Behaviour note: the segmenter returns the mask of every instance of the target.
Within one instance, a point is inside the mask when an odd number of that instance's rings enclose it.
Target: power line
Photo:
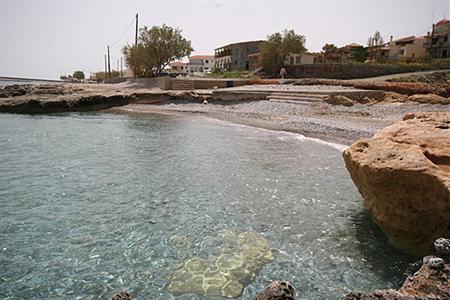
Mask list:
[[[110,45],[111,48],[115,46],[123,37],[128,31],[133,23],[134,23],[135,19],[135,17],[133,17],[131,21],[128,25],[125,30],[120,36],[118,39],[117,39],[112,43]]]

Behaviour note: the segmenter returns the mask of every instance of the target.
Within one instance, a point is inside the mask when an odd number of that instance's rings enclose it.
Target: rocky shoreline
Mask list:
[[[328,81],[317,80],[313,82],[302,80],[283,85],[248,86],[232,89],[189,91],[164,91],[157,89],[137,89],[122,87],[118,85],[61,85],[13,86],[0,90],[0,112],[35,114],[77,111],[108,110],[115,113],[176,113],[199,114],[208,117],[250,126],[297,133],[331,142],[347,145],[354,143],[344,154],[345,162],[353,180],[364,198],[364,206],[371,214],[375,222],[387,232],[393,242],[405,249],[418,249],[420,253],[428,253],[434,239],[438,237],[449,237],[450,193],[450,113],[448,109],[450,90],[449,84],[436,86],[412,84]],[[447,263],[437,263],[437,268],[428,260],[413,279],[408,279],[399,291],[377,291],[368,294],[352,293],[342,298],[346,300],[385,299],[445,299],[450,295],[449,288],[450,268]],[[448,288],[436,290],[436,286]],[[255,299],[279,299],[271,297]],[[341,84],[331,88],[332,84]]]
[[[364,207],[371,214],[373,219],[390,237],[391,242],[404,250],[413,254],[428,252],[434,240],[439,237],[450,237],[450,112],[409,113],[405,115],[402,121],[380,131],[371,138],[361,140],[355,143],[344,152],[346,166],[354,182],[364,199]]]

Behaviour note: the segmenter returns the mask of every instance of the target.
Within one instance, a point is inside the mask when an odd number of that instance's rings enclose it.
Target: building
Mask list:
[[[316,56],[311,54],[305,53],[291,53],[286,57],[285,62],[286,65],[294,66],[299,65],[308,64],[312,64],[316,62],[317,60]]]
[[[418,36],[420,37],[412,36],[406,37],[394,40],[392,36],[388,45],[389,50],[387,59],[397,61],[410,61],[427,57],[427,52],[425,46],[425,42],[426,40],[424,36]]]
[[[226,45],[215,49],[215,56],[214,69],[222,71],[236,71],[251,70],[251,60],[254,62],[256,58],[251,59],[251,56],[260,52],[260,46],[265,41],[259,40],[255,41],[238,42]]]
[[[189,62],[187,65],[187,73],[191,75],[193,75],[196,73],[206,73],[211,71],[214,67],[214,56],[210,55],[195,55],[190,57],[189,58]]]
[[[188,73],[188,71],[187,64],[180,61],[175,61],[170,64],[169,73],[174,74],[180,75],[184,75]]]
[[[450,59],[450,43],[449,39],[450,33],[450,20],[444,19],[434,24],[433,23],[432,32],[425,35],[425,47],[429,55],[433,59]]]

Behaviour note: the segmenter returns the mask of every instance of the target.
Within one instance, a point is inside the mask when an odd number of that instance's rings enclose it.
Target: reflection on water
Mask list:
[[[236,126],[200,118],[151,115],[141,116],[89,113],[40,116],[1,115],[0,146],[1,159],[0,178],[0,204],[2,216],[0,220],[0,298],[16,297],[20,299],[91,299],[106,298],[118,290],[127,289],[138,299],[203,299],[204,292],[194,292],[194,284],[184,288],[194,293],[170,293],[171,282],[179,271],[191,269],[190,261],[209,269],[216,264],[226,244],[227,237],[220,238],[222,232],[249,232],[267,243],[274,260],[267,258],[247,270],[253,275],[246,278],[235,274],[230,294],[226,293],[220,277],[209,276],[222,295],[235,296],[239,299],[248,299],[272,280],[288,280],[292,282],[300,299],[339,299],[340,295],[352,289],[365,290],[399,286],[409,259],[393,250],[371,222],[363,217],[361,199],[346,171],[340,152],[328,146],[296,138],[292,135]],[[229,251],[224,262],[234,266],[243,263],[241,246]]]

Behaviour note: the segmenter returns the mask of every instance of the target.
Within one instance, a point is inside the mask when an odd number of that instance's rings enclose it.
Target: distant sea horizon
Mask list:
[[[58,80],[46,79],[41,79],[23,78],[3,77],[0,76],[0,87],[4,87],[10,85],[14,85],[33,84],[41,84],[56,83],[60,82]]]

